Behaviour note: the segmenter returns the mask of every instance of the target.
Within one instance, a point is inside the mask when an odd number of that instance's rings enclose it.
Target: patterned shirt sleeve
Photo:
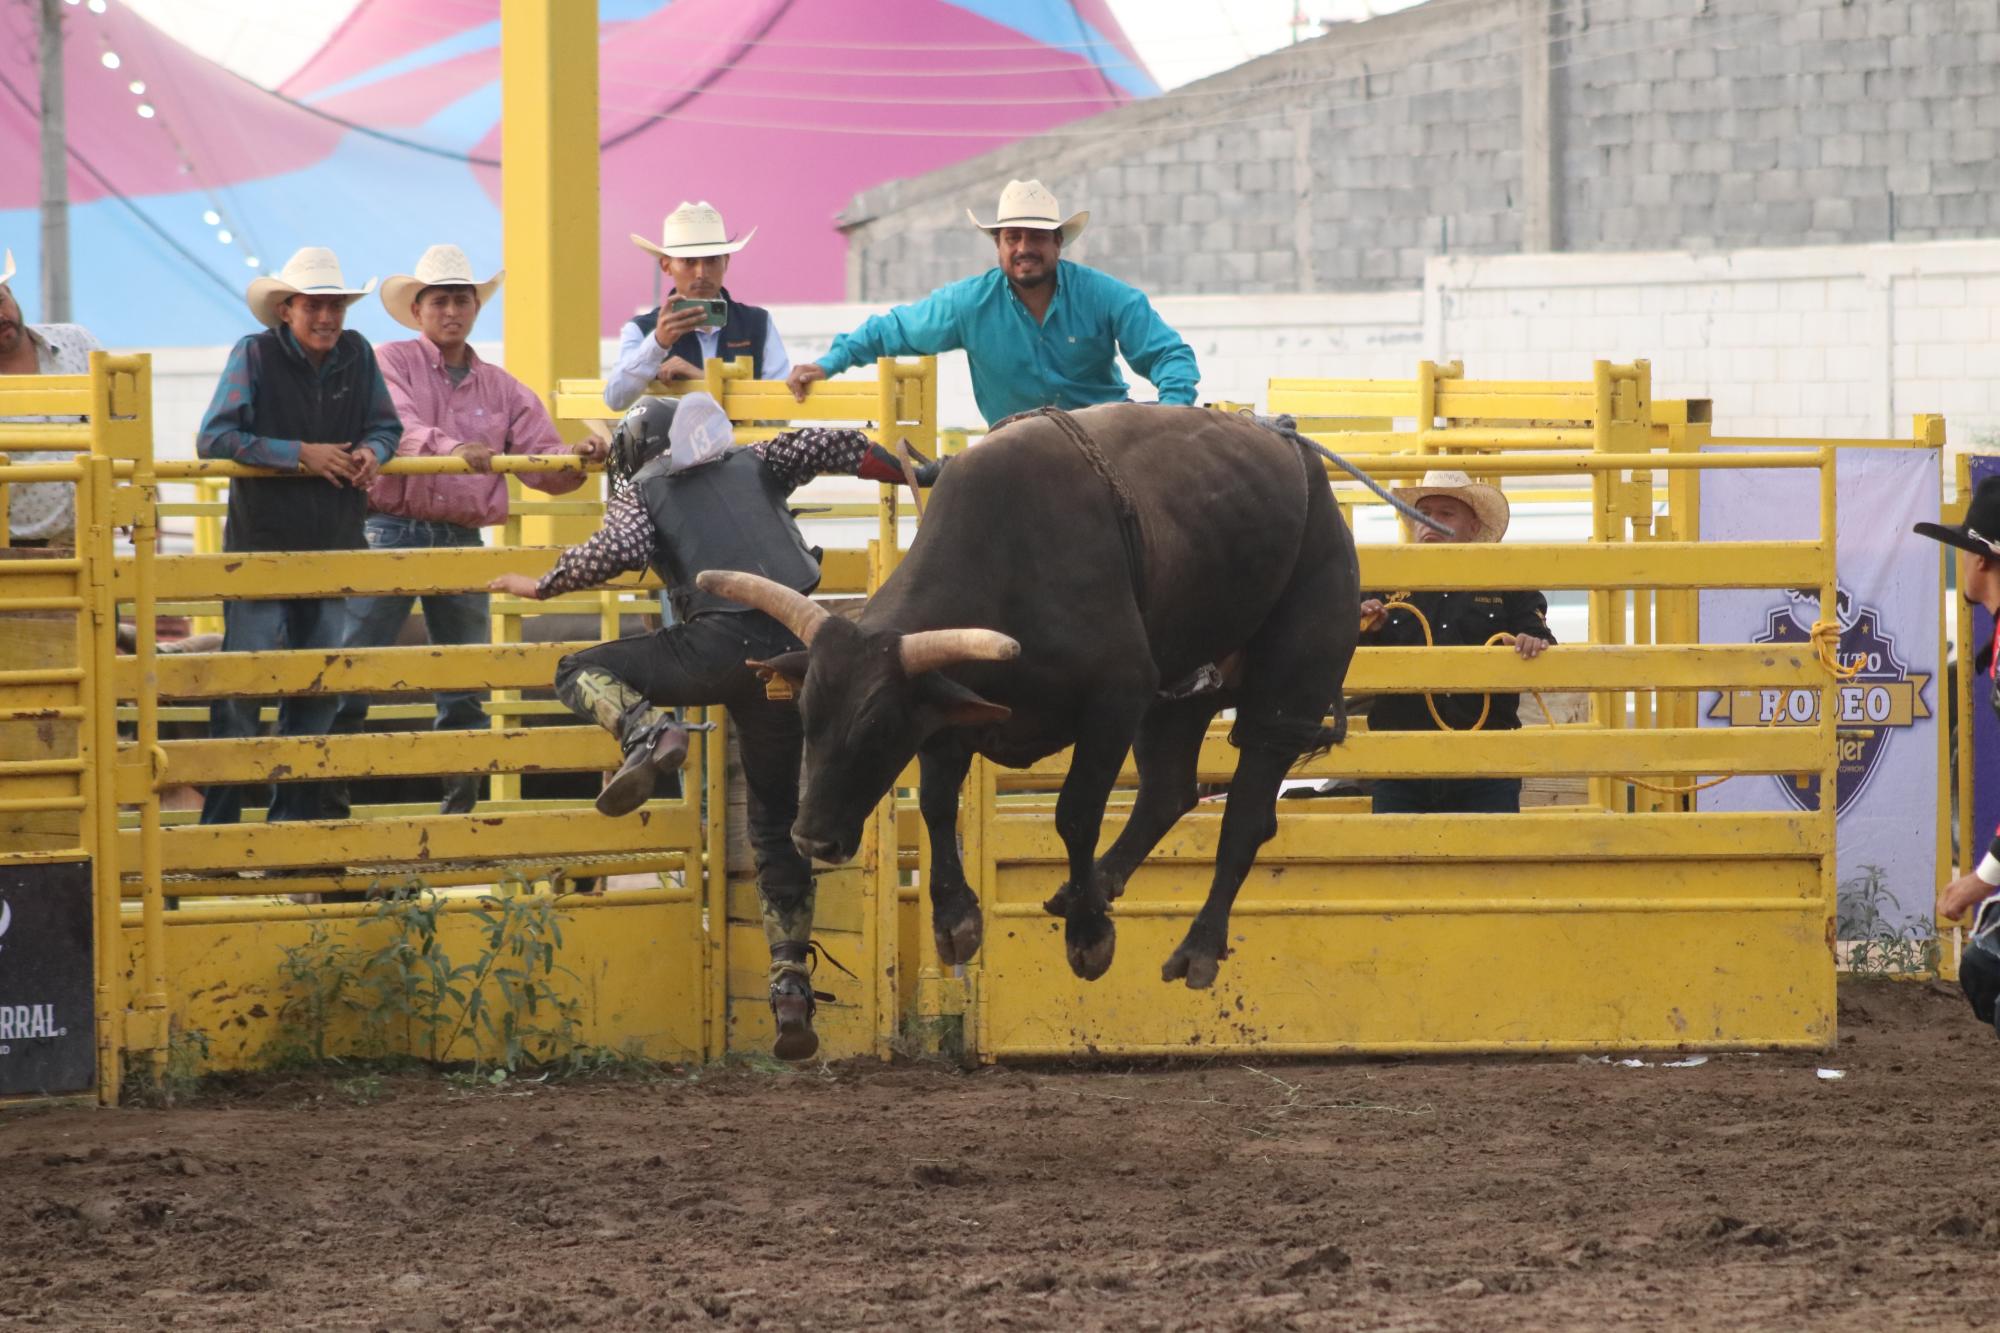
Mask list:
[[[291,471],[299,470],[301,441],[272,439],[257,434],[254,428],[252,369],[250,363],[251,337],[240,340],[232,350],[197,437],[197,452],[201,458],[229,460],[248,465]]]
[[[586,542],[566,549],[538,584],[537,597],[544,599],[591,587],[600,586],[620,574],[646,568],[653,552],[652,524],[634,490],[628,487],[617,492],[607,506],[603,526]]]
[[[864,433],[854,429],[809,427],[783,433],[769,440],[752,445],[768,470],[772,472],[788,490],[797,488],[821,474],[856,475],[871,443]]]
[[[392,398],[378,360],[370,348],[365,353],[367,363],[366,370],[371,383],[371,405],[364,423],[362,436],[356,443],[371,450],[379,463],[385,464],[396,457],[403,432],[402,422]]]

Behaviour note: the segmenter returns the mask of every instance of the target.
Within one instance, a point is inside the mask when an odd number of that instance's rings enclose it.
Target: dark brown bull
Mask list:
[[[714,571],[700,576],[703,586],[769,612],[792,628],[809,650],[767,665],[797,682],[805,734],[804,791],[793,839],[807,854],[838,863],[855,854],[866,818],[914,754],[921,756],[921,808],[932,837],[931,889],[937,950],[946,964],[968,961],[982,941],[981,914],[960,862],[955,827],[959,791],[974,753],[1016,768],[1075,746],[1055,812],[1070,875],[1047,909],[1065,917],[1068,961],[1076,975],[1095,980],[1110,966],[1116,937],[1106,909],[1161,837],[1195,804],[1198,753],[1211,718],[1233,706],[1239,758],[1224,814],[1214,876],[1205,904],[1163,968],[1163,979],[1207,988],[1226,954],[1229,910],[1259,846],[1276,832],[1276,799],[1283,777],[1302,755],[1340,740],[1339,692],[1357,640],[1359,589],[1353,542],[1320,466],[1293,441],[1250,420],[1196,408],[1117,404],[1010,423],[946,468],[912,550],[854,623],[831,617],[810,599],[752,575]],[[1125,830],[1093,864],[1107,798],[1128,752],[1135,752],[1141,784]],[[1223,689],[1166,699],[1161,687],[1233,658]]]

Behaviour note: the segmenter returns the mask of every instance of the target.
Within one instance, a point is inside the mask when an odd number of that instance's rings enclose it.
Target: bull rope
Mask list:
[[[1455,535],[1451,531],[1398,498],[1389,490],[1343,458],[1299,432],[1294,418],[1288,415],[1261,416],[1246,408],[1241,415],[1333,463],[1362,484],[1406,519],[1448,537]]]

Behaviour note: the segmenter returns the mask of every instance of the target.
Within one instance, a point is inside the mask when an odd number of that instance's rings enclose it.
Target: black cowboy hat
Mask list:
[[[1913,532],[1975,554],[2000,560],[2000,476],[1984,478],[1978,485],[1967,508],[1964,523],[1956,525],[1921,522],[1914,525]]]

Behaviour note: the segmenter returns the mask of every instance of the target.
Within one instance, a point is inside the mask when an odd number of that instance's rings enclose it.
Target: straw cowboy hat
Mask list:
[[[755,235],[755,226],[740,237],[728,237],[721,213],[706,201],[690,202],[683,201],[664,219],[661,244],[656,245],[636,234],[631,234],[631,240],[641,248],[659,256],[689,258],[732,254],[744,248]]]
[[[421,326],[411,311],[412,304],[424,288],[432,286],[467,286],[472,288],[482,308],[504,279],[504,270],[497,271],[484,281],[475,278],[469,258],[458,246],[440,243],[427,249],[417,262],[412,275],[396,275],[384,280],[381,287],[381,299],[390,316],[407,327],[420,330]]]
[[[1059,231],[1064,245],[1070,244],[1083,232],[1090,216],[1088,210],[1075,213],[1064,220],[1054,195],[1038,180],[1011,180],[1000,195],[996,218],[992,223],[983,222],[968,209],[967,216],[974,226],[990,234],[1007,227]]]
[[[1496,542],[1502,539],[1509,525],[1511,513],[1509,503],[1500,489],[1488,484],[1473,482],[1463,470],[1433,470],[1426,473],[1419,485],[1396,487],[1395,496],[1413,506],[1428,496],[1439,495],[1451,497],[1467,505],[1477,518],[1479,529],[1471,540]]]
[[[15,272],[15,262],[10,249],[4,251],[4,262],[0,262],[0,286],[10,281]]]
[[[375,289],[376,281],[373,277],[360,289],[347,287],[337,259],[332,250],[324,247],[306,247],[297,251],[286,263],[277,276],[259,276],[248,285],[247,302],[254,317],[268,328],[279,324],[279,306],[292,296],[299,294],[345,296],[350,307]]]

